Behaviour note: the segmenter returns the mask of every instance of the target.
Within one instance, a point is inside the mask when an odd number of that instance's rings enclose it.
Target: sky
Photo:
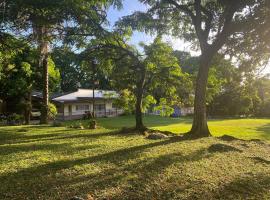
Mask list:
[[[137,0],[124,0],[123,4],[123,8],[121,10],[117,10],[113,8],[110,8],[107,15],[111,26],[113,26],[115,22],[119,20],[121,17],[132,14],[135,11],[143,11],[147,10],[147,6],[141,3]],[[163,40],[171,44],[172,47],[176,50],[180,50],[190,52],[192,56],[199,56],[201,52],[191,50],[191,45],[188,43],[176,38],[172,37],[168,35],[163,37]],[[151,43],[155,37],[150,35],[136,31],[135,31],[131,39],[130,43],[134,45],[138,46],[139,42],[143,42],[147,44]],[[264,74],[270,73],[270,64],[261,72]]]
[[[113,26],[115,22],[119,20],[121,17],[132,14],[135,11],[146,11],[147,9],[146,5],[145,5],[141,3],[137,0],[125,0],[123,3],[123,7],[121,10],[117,10],[113,8],[110,8],[107,15],[111,26]],[[193,56],[198,55],[201,53],[190,50],[190,46],[192,46],[188,43],[186,43],[179,39],[173,38],[170,36],[164,36],[163,40],[171,44],[172,47],[177,50],[181,50],[190,51]],[[152,36],[148,34],[142,33],[135,31],[131,39],[131,44],[138,46],[139,42],[143,42],[147,44],[151,43],[153,40],[155,36]]]
[[[146,6],[136,0],[125,0],[123,3],[123,7],[121,10],[117,10],[111,7],[108,12],[107,16],[111,26],[113,26],[115,22],[119,20],[121,17],[132,14],[135,11],[144,11],[146,10]],[[135,33],[133,34],[131,43],[135,45],[142,41],[146,43],[150,43],[153,41],[153,37],[149,35],[135,31]]]

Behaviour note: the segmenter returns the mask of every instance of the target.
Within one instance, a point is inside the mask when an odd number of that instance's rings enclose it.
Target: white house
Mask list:
[[[94,105],[95,117],[110,117],[117,116],[123,113],[123,110],[118,108],[114,106],[113,101],[116,98],[118,98],[118,94],[114,91],[96,90],[95,91],[93,96],[93,89],[78,89],[78,91],[62,95],[52,99],[52,101],[56,104],[58,112],[57,119],[67,120],[84,118],[82,117],[89,112],[93,112],[93,103]]]

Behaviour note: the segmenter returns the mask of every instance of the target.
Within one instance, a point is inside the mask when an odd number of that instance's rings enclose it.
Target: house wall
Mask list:
[[[184,108],[181,108],[181,115],[184,116],[191,114],[194,114],[194,108],[192,107],[188,107]]]
[[[62,117],[64,120],[77,119],[81,119],[85,113],[85,112],[90,111],[92,112],[93,108],[93,106],[92,102],[70,102],[72,103],[67,103],[63,104],[63,111],[61,112],[58,111],[58,115]],[[112,100],[106,100],[98,99],[95,101],[95,105],[105,104],[105,109],[103,110],[97,111],[99,110],[95,110],[95,113],[97,117],[110,116],[115,116],[120,114],[124,111],[118,109],[117,111],[112,105]],[[87,105],[89,106],[89,110],[76,110],[76,106],[84,106],[82,105]],[[70,114],[69,107],[70,105],[71,107],[71,112]]]
[[[174,107],[174,113],[170,116],[175,117],[186,116],[192,114],[194,114],[194,108],[192,107],[185,107],[181,108],[177,107]],[[160,115],[160,111],[158,110],[156,111],[151,111],[149,112],[148,110],[148,114],[155,115]]]

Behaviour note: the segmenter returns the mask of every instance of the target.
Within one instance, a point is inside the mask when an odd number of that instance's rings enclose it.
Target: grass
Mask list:
[[[255,139],[270,140],[270,119],[254,119],[227,119],[209,120],[209,128],[211,132],[214,136],[230,135],[238,138],[247,140],[251,139]],[[192,118],[174,118],[155,116],[144,116],[144,122],[147,127],[164,131],[169,131],[178,134],[184,133],[189,131],[191,127],[192,122]],[[118,129],[122,127],[130,127],[135,126],[134,116],[122,116],[124,117],[112,118],[103,118],[98,120],[100,125],[108,129]],[[70,123],[75,123],[73,122],[67,122]]]
[[[96,130],[80,130],[64,127],[34,126],[8,127],[0,127],[0,200],[15,199],[44,199],[49,200],[68,199],[74,196],[79,196],[84,198],[107,199],[270,199],[270,158],[269,129],[270,119],[256,119],[214,120],[210,121],[210,128],[215,135],[229,134],[246,139],[261,139],[265,141],[245,141],[241,140],[227,141],[216,138],[206,138],[194,140],[180,140],[178,136],[162,140],[147,140],[143,136],[135,134],[118,134],[112,130],[124,126],[128,127],[134,125],[131,117],[99,119],[99,123],[104,127]],[[157,129],[169,130],[178,133],[184,132],[190,128],[190,119],[176,119],[156,117],[145,117],[147,126]]]

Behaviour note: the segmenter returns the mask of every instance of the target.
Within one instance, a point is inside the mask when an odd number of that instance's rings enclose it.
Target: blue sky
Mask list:
[[[144,11],[147,9],[145,5],[136,0],[125,0],[123,3],[123,9],[119,10],[118,10],[111,8],[109,10],[107,16],[108,14],[108,19],[110,22],[111,26],[113,26],[115,22],[119,20],[121,17],[132,14],[135,11]],[[149,35],[135,31],[132,37],[132,39],[131,43],[135,45],[142,41],[146,43],[148,43],[152,41],[153,39],[153,37]]]
[[[111,26],[113,26],[115,22],[121,18],[121,17],[132,14],[135,11],[146,11],[147,9],[146,5],[145,5],[141,3],[137,0],[124,0],[123,4],[123,8],[121,10],[117,10],[112,8],[110,8],[107,15],[110,22]],[[179,39],[173,38],[170,36],[165,36],[164,35],[163,40],[171,44],[171,45],[174,49],[187,51],[191,52],[192,55],[198,55],[201,53],[199,52],[193,51],[190,49],[191,45]],[[152,42],[154,38],[154,36],[149,35],[135,31],[131,39],[131,44],[136,45],[138,45],[139,42],[143,42],[147,44]]]

